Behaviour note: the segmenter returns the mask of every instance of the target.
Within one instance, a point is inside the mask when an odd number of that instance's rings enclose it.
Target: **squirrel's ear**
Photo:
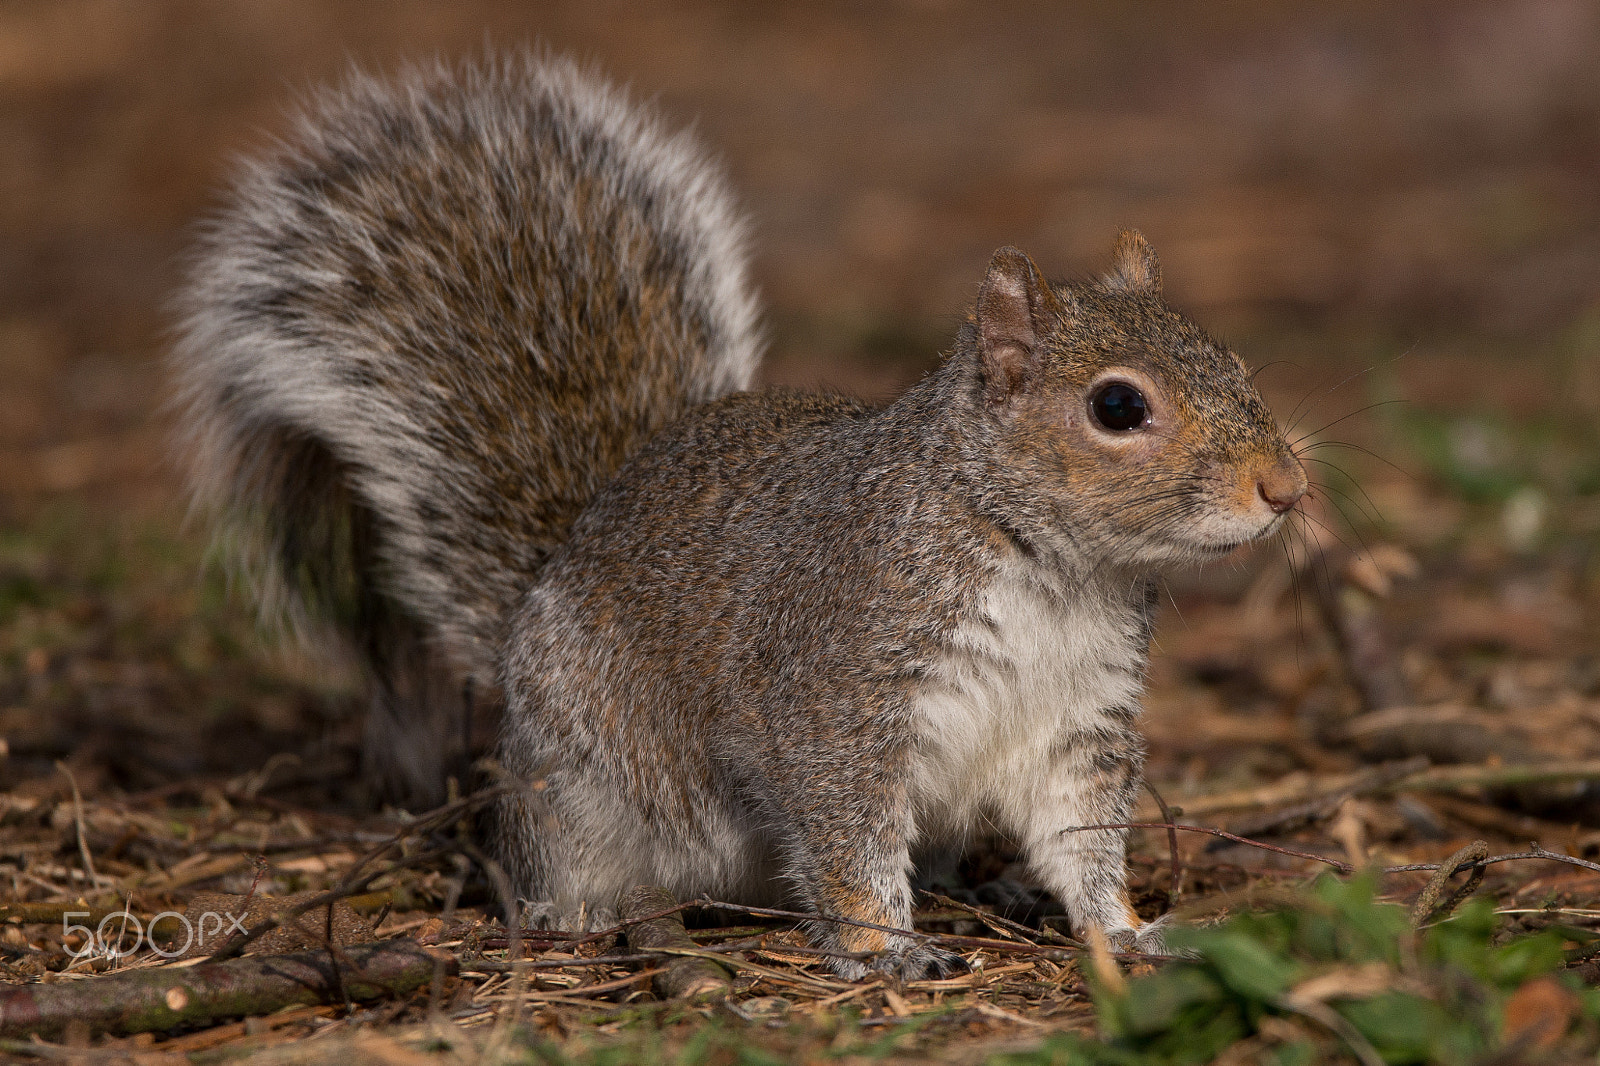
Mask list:
[[[1161,275],[1159,263],[1153,250],[1146,238],[1137,230],[1128,229],[1121,232],[1117,239],[1113,255],[1114,261],[1113,270],[1107,279],[1107,284],[1113,288],[1131,292],[1159,293],[1161,288]]]
[[[1026,254],[1012,247],[1003,247],[994,254],[978,296],[975,315],[978,331],[985,393],[991,402],[1001,403],[1023,389],[1037,368],[1041,332],[1040,313],[1056,303],[1049,287],[1033,262]]]

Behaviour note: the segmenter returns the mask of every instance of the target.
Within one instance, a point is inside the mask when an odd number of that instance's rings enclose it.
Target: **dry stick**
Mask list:
[[[56,767],[68,779],[73,797],[73,808],[77,842],[80,855],[90,886],[96,885],[99,881],[87,843],[82,801],[80,791],[74,775],[64,761],[57,760]]]
[[[1600,865],[1591,861],[1547,850],[1535,842],[1531,844],[1529,852],[1512,853],[1488,857],[1475,864],[1484,866],[1507,861],[1533,859],[1540,859],[1559,862],[1595,871],[1600,872]],[[1435,871],[1443,864],[1431,863],[1392,866],[1382,868],[1381,872],[1389,873]]]
[[[1171,870],[1171,880],[1168,904],[1169,909],[1177,906],[1181,897],[1183,870],[1177,840],[1177,831],[1170,828],[1167,832]],[[1181,809],[1175,810],[1168,805],[1160,793],[1150,781],[1144,780],[1143,785],[1155,800],[1162,814],[1162,821],[1170,824],[1175,823],[1176,815],[1181,813]]]
[[[701,950],[688,936],[680,912],[654,917],[646,917],[678,903],[667,889],[641,884],[624,893],[618,900],[618,913],[624,921],[637,920],[626,932],[629,946],[638,951],[680,951],[697,952]],[[700,955],[677,958],[657,974],[654,982],[657,993],[664,999],[690,998],[704,1000],[725,998],[731,989],[731,974],[723,965]]]
[[[1210,827],[1162,823],[1111,823],[1105,824],[1067,827],[1062,833],[1109,829],[1174,829],[1212,835],[1264,850],[1324,863],[1344,873],[1353,873],[1357,869],[1350,864],[1313,853],[1298,851],[1243,837]],[[1474,861],[1466,865],[1481,867],[1514,860],[1539,859],[1560,862],[1600,872],[1600,863],[1547,850],[1535,842],[1531,844],[1528,852],[1503,854]],[[1438,871],[1444,863],[1419,863],[1377,867],[1377,872],[1385,874]]]
[[[520,960],[520,968],[531,970],[550,970],[599,966],[604,967],[641,964],[659,961],[659,956],[651,954],[627,954],[585,958],[542,960]],[[487,959],[477,954],[458,956],[459,964],[462,970],[486,973],[509,973],[518,971],[518,964],[510,961]],[[484,946],[493,948],[487,941]]]
[[[1587,860],[1559,853],[1549,851],[1541,846],[1537,841],[1530,842],[1531,857],[1542,858],[1565,863],[1600,872],[1600,864]]]
[[[1442,919],[1448,918],[1460,902],[1472,894],[1484,877],[1485,867],[1482,863],[1488,858],[1488,843],[1480,838],[1461,848],[1442,863],[1418,896],[1410,915],[1412,928],[1421,928],[1438,910]],[[1453,874],[1463,870],[1468,871],[1468,878],[1441,902],[1441,897]]]
[[[81,1021],[94,1033],[129,1033],[168,1030],[178,1026],[204,1026],[224,1017],[268,1014],[289,1005],[336,1003],[342,998],[326,952],[320,951],[202,963],[191,967],[159,967],[125,971],[82,981],[0,987],[0,1036],[59,1036],[70,1022]],[[408,993],[427,983],[433,972],[436,959],[416,943],[397,939],[349,948],[343,991],[351,1000],[368,1001]]]
[[[508,933],[506,945],[510,956],[511,972],[520,974],[520,967],[525,961],[525,943],[521,935],[520,915],[516,896],[509,878],[499,863],[480,850],[469,838],[462,836],[457,843],[463,854],[477,862],[491,880],[505,910],[505,923]],[[514,989],[513,1007],[512,1012],[513,1020],[520,1020],[522,995],[525,987],[523,982],[518,980]]]
[[[329,955],[338,994],[347,1015],[353,1012],[353,1003],[345,981],[345,969],[352,964],[349,955],[335,940],[333,920],[335,907],[331,901],[326,907],[323,932],[323,944]],[[256,877],[246,898],[246,902],[254,895],[261,875],[266,866],[264,858],[258,856],[256,860],[257,866]],[[435,971],[436,976],[442,963],[436,960]]]
[[[1110,823],[1068,827],[1059,832],[1066,833],[1099,830],[1132,829],[1162,829],[1170,831],[1185,831],[1201,833],[1289,856],[1313,860],[1327,864],[1344,873],[1353,873],[1356,868],[1351,864],[1312,853],[1294,850],[1243,837],[1226,831],[1209,827],[1186,825],[1167,822],[1139,822],[1135,823]]]
[[[776,931],[781,927],[770,925],[735,925],[689,930],[688,935],[691,940],[702,944],[725,943],[732,937],[760,939]]]
[[[791,984],[805,984],[833,990],[850,986],[837,980],[826,979],[798,970],[788,972],[740,958],[731,958],[700,948],[687,949],[663,947],[658,949],[661,954],[711,961]]]
[[[695,905],[725,909],[748,914],[797,920],[805,922],[823,922],[873,930],[916,939],[927,943],[1016,954],[1035,954],[1045,958],[1070,960],[1076,958],[1082,949],[1078,944],[1070,948],[1053,948],[1041,946],[1031,946],[1003,940],[947,934],[930,934],[813,912],[801,912],[736,904],[702,897]],[[1142,956],[1138,953],[1121,953],[1129,957],[1167,958],[1167,956]]]
[[[1372,792],[1449,791],[1472,787],[1500,787],[1530,784],[1600,779],[1600,760],[1563,760],[1538,763],[1493,766],[1466,764],[1435,766],[1412,774],[1381,787],[1368,790]],[[1280,784],[1192,798],[1183,805],[1190,816],[1198,816],[1225,810],[1259,806],[1282,801],[1275,793],[1284,791]],[[1332,782],[1325,781],[1324,794],[1343,791],[1367,774],[1363,772],[1339,776]]]
[[[1292,805],[1241,818],[1228,831],[1249,837],[1293,828],[1303,823],[1317,821],[1332,814],[1345,800],[1383,789],[1428,768],[1429,762],[1425,756],[1386,763],[1364,771],[1344,788],[1333,790]],[[1163,821],[1175,821],[1163,808]],[[1215,842],[1207,848],[1223,846]]]
[[[553,970],[601,966],[618,966],[660,961],[660,951],[653,954],[631,954],[600,956],[589,958],[576,957],[530,960],[523,965],[530,970]],[[770,930],[758,936],[717,944],[697,945],[696,950],[718,955],[748,950],[771,950],[764,944]],[[835,952],[784,944],[780,950],[785,954],[797,954],[821,958],[845,958],[859,961],[873,958],[874,952]],[[513,966],[509,962],[487,959],[473,953],[459,957],[463,968],[495,973],[511,972]],[[488,951],[504,946],[504,941],[489,939],[480,943]],[[743,965],[734,960],[728,960],[728,965]]]
[[[294,923],[304,932],[298,920],[309,911],[332,904],[348,896],[360,893],[379,878],[399,870],[425,865],[454,853],[450,848],[439,848],[394,862],[385,867],[360,876],[348,876],[332,889],[316,894],[285,910],[273,914],[241,933],[236,933],[209,957],[213,961],[222,961],[239,955],[245,947],[267,933],[286,924]]]
[[[1395,783],[1394,790],[1445,791],[1466,787],[1499,787],[1567,781],[1600,779],[1600,760],[1574,760],[1497,766],[1477,765],[1436,766]]]
[[[954,908],[977,919],[998,933],[1009,936],[1029,945],[1037,945],[1033,938],[1037,931],[997,914],[986,912],[976,907],[930,891],[925,891],[923,895],[943,905]]]
[[[586,997],[630,988],[652,978],[659,980],[660,975],[666,972],[666,967],[657,967],[628,974],[624,977],[593,985],[583,985],[563,990],[556,994],[571,997]],[[533,992],[534,997],[544,994],[539,992]]]
[[[0,905],[0,922],[16,922],[22,924],[55,924],[63,922],[68,912],[74,917],[86,917],[90,923],[98,922],[108,915],[119,912],[117,907],[91,906],[76,902],[57,903],[53,902],[34,902]]]
[[[230,843],[208,842],[204,850],[219,855],[239,852],[264,855],[300,851],[322,852],[339,845],[370,845],[375,842],[367,834],[341,833],[337,834],[325,834],[309,838],[286,840],[268,840],[257,843]]]
[[[1276,1005],[1292,1013],[1298,1014],[1319,1023],[1341,1038],[1364,1066],[1385,1066],[1385,1061],[1369,1041],[1352,1023],[1326,1004],[1313,1000],[1297,999],[1291,995],[1277,998]]]

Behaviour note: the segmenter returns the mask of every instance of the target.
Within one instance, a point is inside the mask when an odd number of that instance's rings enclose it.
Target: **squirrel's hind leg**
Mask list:
[[[639,885],[671,885],[671,859],[643,825],[627,797],[608,788],[601,777],[561,763],[558,757],[519,759],[505,749],[505,781],[520,783],[501,800],[487,829],[525,919],[536,927],[571,932],[593,932],[617,925],[617,902],[621,894]]]

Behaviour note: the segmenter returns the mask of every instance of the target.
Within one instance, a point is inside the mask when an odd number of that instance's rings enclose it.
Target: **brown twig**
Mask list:
[[[1168,904],[1169,909],[1178,906],[1182,893],[1183,868],[1178,845],[1177,830],[1170,827],[1167,831],[1171,873]],[[1171,825],[1183,811],[1169,807],[1161,794],[1150,781],[1144,780],[1144,786],[1157,803],[1162,815],[1162,821]]]
[[[920,932],[814,912],[799,912],[773,908],[749,906],[703,898],[696,901],[696,905],[718,908],[756,915],[790,919],[803,922],[824,922],[874,930],[915,939],[923,942],[947,947],[985,950],[1015,954],[1035,954],[1048,959],[1075,959],[1082,949],[1079,945],[1057,948],[1027,945],[996,939]],[[1152,958],[1165,958],[1165,956],[1148,956]],[[1132,953],[1126,953],[1133,957],[1141,957]]]
[[[1369,791],[1373,792],[1450,791],[1473,787],[1494,788],[1526,784],[1600,780],[1600,760],[1555,760],[1537,763],[1506,765],[1453,765],[1433,766]],[[1190,816],[1205,815],[1227,810],[1264,806],[1283,802],[1290,796],[1304,796],[1308,789],[1304,784],[1293,786],[1278,782],[1267,786],[1191,798],[1183,806]],[[1364,771],[1323,779],[1315,790],[1322,795],[1346,790],[1368,773]]]
[[[1226,831],[1210,827],[1187,825],[1164,822],[1138,822],[1134,823],[1111,823],[1069,827],[1059,831],[1063,833],[1099,830],[1130,829],[1161,829],[1171,831],[1180,830],[1205,834],[1288,856],[1313,860],[1327,864],[1344,873],[1352,873],[1356,869],[1353,865],[1313,853],[1294,850],[1240,836]]]
[[[77,845],[86,876],[90,885],[96,884],[99,880],[87,842],[82,799],[75,776],[64,761],[58,759],[55,766],[68,779],[73,799],[73,814]]]
[[[1033,938],[1037,931],[999,915],[983,911],[979,908],[927,890],[923,895],[941,904],[955,909],[976,919],[996,932],[1013,938],[1027,944],[1036,944]]]
[[[1486,868],[1483,864],[1488,857],[1488,843],[1482,840],[1475,840],[1453,854],[1439,866],[1422,890],[1414,904],[1410,917],[1412,928],[1420,928],[1438,911],[1442,918],[1448,918],[1457,906],[1475,890],[1483,878]],[[1451,877],[1462,870],[1468,873],[1466,881],[1454,889],[1448,897],[1441,899]]]
[[[1279,809],[1243,817],[1230,826],[1228,831],[1246,837],[1287,830],[1328,817],[1346,800],[1368,793],[1379,791],[1427,768],[1429,764],[1426,757],[1420,756],[1377,766],[1363,772],[1346,786]],[[1163,821],[1174,821],[1163,812]],[[1207,848],[1222,846],[1216,842]]]
[[[1538,859],[1558,862],[1600,872],[1600,864],[1576,857],[1550,851],[1533,842],[1530,852],[1511,853],[1487,857],[1473,864],[1479,866],[1485,866],[1508,861]],[[1381,868],[1384,873],[1437,871],[1443,864],[1436,863],[1425,863],[1392,866]]]
[[[1313,853],[1284,848],[1210,827],[1177,824],[1144,822],[1140,823],[1114,823],[1069,827],[1060,832],[1072,832],[1111,829],[1173,829],[1207,834],[1263,850],[1321,862],[1347,874],[1357,870],[1353,865]],[[1600,863],[1547,850],[1535,842],[1529,852],[1511,853],[1477,859],[1456,868],[1455,872],[1473,867],[1482,867],[1509,861],[1536,859],[1560,862],[1600,872]],[[1376,867],[1377,872],[1384,874],[1437,871],[1448,863],[1419,863]]]
[[[529,970],[557,970],[572,967],[603,967],[635,965],[659,961],[659,955],[639,953],[631,954],[548,960],[521,960],[519,968]],[[515,972],[519,967],[517,963],[505,960],[487,959],[475,954],[458,956],[460,969],[485,973],[504,973]],[[493,949],[494,945],[486,941],[483,947]]]

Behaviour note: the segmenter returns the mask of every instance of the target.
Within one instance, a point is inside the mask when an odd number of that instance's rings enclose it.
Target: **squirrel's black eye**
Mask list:
[[[1091,401],[1091,409],[1097,421],[1107,429],[1115,431],[1129,431],[1142,427],[1148,415],[1148,408],[1145,398],[1139,390],[1125,383],[1113,382],[1098,390]]]

